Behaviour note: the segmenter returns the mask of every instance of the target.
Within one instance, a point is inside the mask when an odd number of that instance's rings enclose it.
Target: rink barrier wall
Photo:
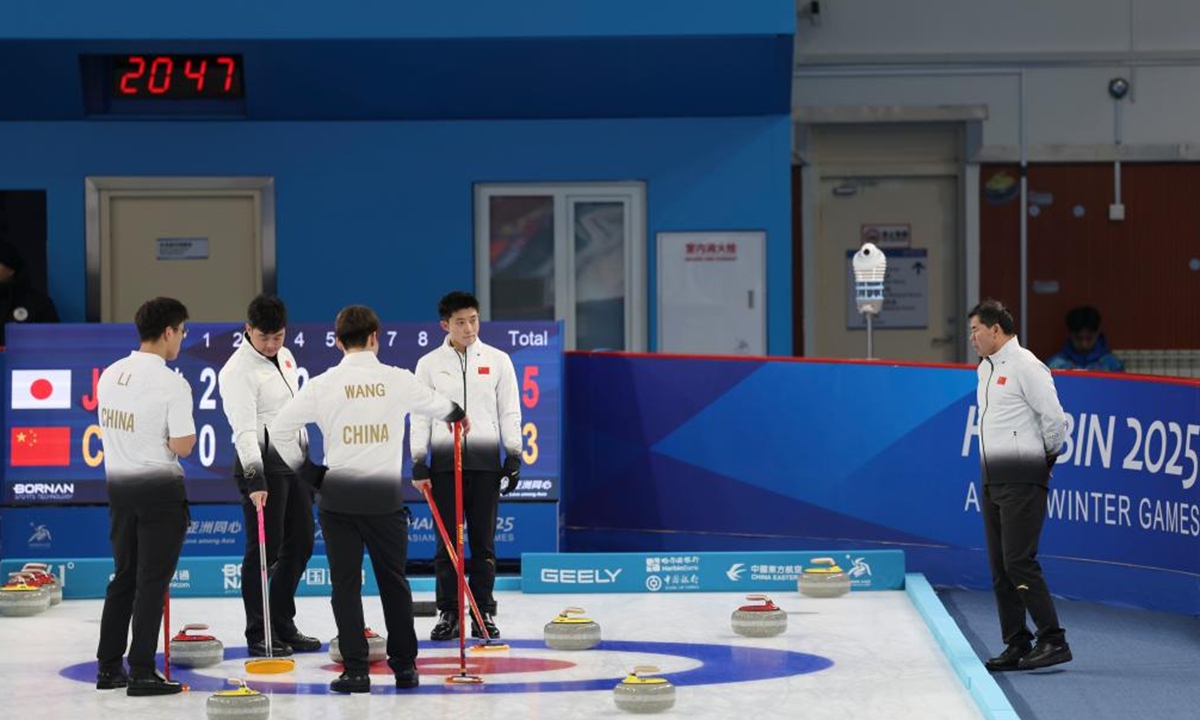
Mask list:
[[[527,553],[522,556],[521,589],[526,593],[735,592],[773,592],[781,595],[798,592],[798,577],[802,568],[812,566],[815,558],[832,557],[850,578],[852,591],[897,590],[903,588],[905,567],[904,553],[897,549],[847,552],[732,552],[626,553]]]
[[[907,573],[904,588],[911,602],[938,643],[955,674],[969,693],[986,720],[1020,720],[1019,716],[999,686],[975,653],[957,625],[949,614],[924,575],[920,573]]]
[[[567,352],[562,549],[569,552],[682,552],[884,548],[904,549],[909,570],[925,573],[931,583],[985,590],[991,587],[982,521],[975,367],[806,359],[663,356]],[[1053,470],[1039,556],[1052,592],[1065,597],[1195,615],[1200,606],[1200,381],[1072,372],[1053,373],[1068,422],[1068,438]],[[999,374],[992,389],[1001,392],[1016,387]]]

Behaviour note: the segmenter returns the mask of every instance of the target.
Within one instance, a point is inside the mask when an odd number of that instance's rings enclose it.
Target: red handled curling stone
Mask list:
[[[38,579],[40,586],[47,590],[50,596],[50,602],[51,606],[61,603],[63,598],[63,593],[62,584],[59,580],[49,569],[48,565],[44,563],[34,563],[25,563],[22,568],[23,572],[31,573]]]
[[[363,630],[368,642],[368,662],[373,663],[387,659],[387,646],[386,639],[373,631],[369,627]],[[329,655],[332,661],[336,663],[343,663],[343,657],[340,652],[338,638],[334,637],[329,644]]]
[[[757,604],[745,605],[740,607],[733,612],[731,622],[732,628],[737,634],[749,637],[771,637],[785,632],[787,628],[787,614],[779,608],[765,595],[746,595],[747,600],[756,601]]]
[[[224,646],[220,641],[211,635],[190,633],[207,630],[209,626],[205,624],[187,624],[171,639],[169,648],[171,664],[182,667],[206,667],[218,664],[223,661]]]

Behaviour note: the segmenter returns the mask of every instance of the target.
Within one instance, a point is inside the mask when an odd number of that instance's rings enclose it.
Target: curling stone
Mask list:
[[[675,705],[675,686],[663,677],[646,677],[647,674],[658,672],[658,668],[653,666],[636,666],[625,679],[614,687],[613,694],[617,707],[623,711],[635,713],[653,713],[669,709]]]
[[[213,636],[204,634],[188,634],[192,631],[203,631],[208,629],[207,624],[186,624],[179,633],[170,640],[169,646],[171,664],[182,667],[205,667],[217,664],[223,661],[224,648],[222,643]]]
[[[734,611],[731,620],[732,628],[737,634],[749,637],[771,637],[785,632],[787,628],[787,615],[772,602],[770,598],[764,595],[746,595],[747,600],[755,601],[759,604],[743,605]]]
[[[206,706],[208,720],[268,720],[270,713],[270,703],[268,697],[250,688],[241,679],[230,679],[228,684],[237,685],[236,689],[216,692],[207,699]]]
[[[585,650],[596,646],[601,641],[601,630],[599,625],[591,619],[582,616],[583,608],[569,607],[544,626],[544,641],[547,646],[556,650]]]
[[[62,584],[45,563],[26,563],[22,568],[23,572],[31,573],[38,578],[40,585],[47,590],[50,596],[50,603],[52,606],[61,603],[63,598],[63,593]]]
[[[368,642],[368,662],[372,663],[387,659],[387,646],[386,639],[373,631],[369,627],[363,630]],[[329,644],[329,655],[332,661],[336,663],[343,663],[343,658],[339,649],[338,638],[334,637]]]
[[[35,584],[27,582],[24,578],[16,578],[0,588],[0,615],[16,617],[30,616],[38,614],[48,609],[50,602],[49,593]]]
[[[811,565],[803,569],[798,579],[798,590],[803,595],[816,598],[828,598],[837,597],[845,594],[850,591],[851,582],[849,578],[837,564],[832,557],[813,558]]]

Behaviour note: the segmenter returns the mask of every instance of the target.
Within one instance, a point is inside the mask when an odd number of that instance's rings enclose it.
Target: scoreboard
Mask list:
[[[97,419],[95,386],[104,367],[139,347],[135,328],[126,324],[25,325],[9,324],[4,390],[4,440],[8,453],[3,473],[4,501],[10,504],[90,504],[107,502],[103,464],[103,439]],[[510,354],[515,367],[521,400],[524,467],[518,488],[503,500],[557,501],[561,472],[562,327],[555,322],[484,322],[480,335],[483,341]],[[241,323],[189,323],[179,358],[168,365],[183,376],[192,387],[198,442],[192,456],[182,460],[189,499],[193,502],[234,502],[240,498],[231,474],[234,457],[232,433],[222,408],[217,379],[219,370],[244,339]],[[296,358],[301,384],[342,360],[331,324],[304,323],[287,326],[286,344]],[[444,341],[445,334],[436,323],[385,324],[380,332],[380,361],[413,370],[418,359]],[[309,426],[311,451],[315,461],[323,460],[323,443],[315,426]],[[405,500],[421,500],[409,482],[404,482]],[[406,435],[404,472],[406,480],[411,470]]]

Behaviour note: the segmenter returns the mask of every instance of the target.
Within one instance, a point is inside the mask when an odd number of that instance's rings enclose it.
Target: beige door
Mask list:
[[[814,241],[811,245],[814,293],[804,319],[812,341],[805,353],[814,357],[866,358],[866,329],[853,301],[854,287],[850,256],[867,239],[879,245],[889,258],[884,310],[875,321],[873,357],[922,362],[959,362],[962,330],[965,323],[962,295],[961,233],[959,216],[962,145],[961,129],[953,124],[847,125],[817,128],[813,134],[816,165]]]
[[[130,322],[137,308],[148,298],[163,295],[177,298],[187,306],[192,320],[198,322],[236,321],[243,318],[248,301],[264,289],[263,203],[260,190],[184,189],[160,190],[130,189],[100,189],[98,193],[98,247],[99,319],[104,322]]]

